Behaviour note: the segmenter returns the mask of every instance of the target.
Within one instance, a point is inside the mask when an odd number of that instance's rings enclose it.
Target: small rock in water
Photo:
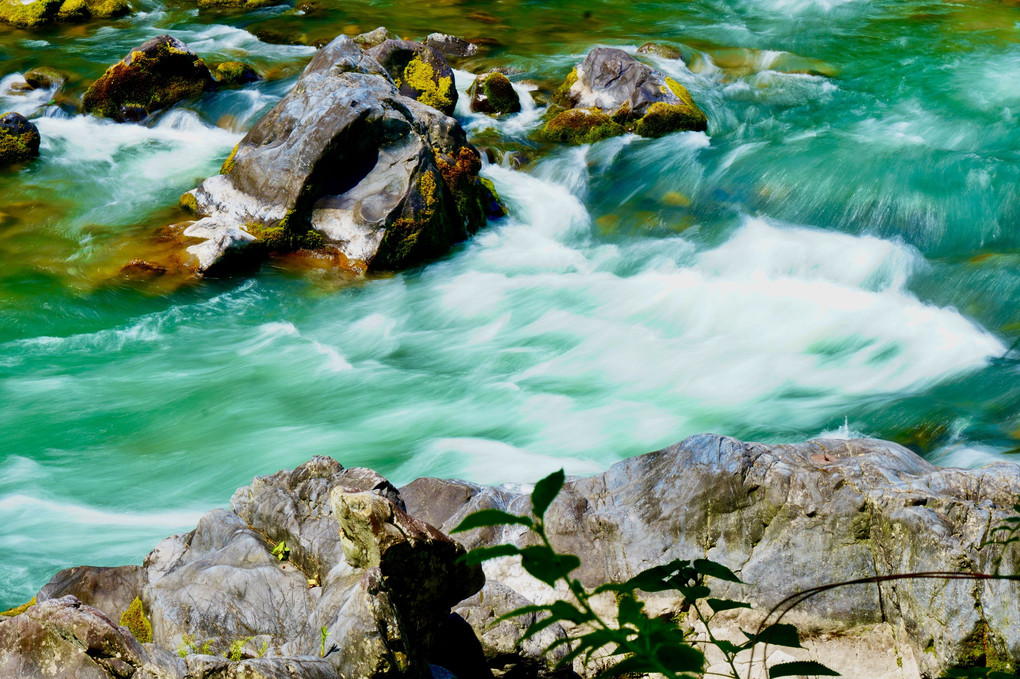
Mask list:
[[[24,79],[32,89],[49,89],[61,86],[66,80],[65,76],[54,69],[47,67],[38,67],[27,71],[24,75]]]
[[[592,50],[581,64],[577,66],[553,96],[554,104],[569,110],[551,119],[539,136],[547,140],[568,143],[588,143],[630,131],[646,137],[657,137],[674,132],[688,130],[707,130],[707,118],[695,103],[686,89],[672,78],[638,61],[620,49],[600,47]]]
[[[109,68],[104,75],[89,87],[82,99],[82,111],[122,122],[138,120],[158,110],[169,107],[183,99],[196,96],[215,87],[215,83],[205,62],[181,41],[169,35],[161,35],[132,50],[126,57]]]
[[[638,52],[642,54],[647,54],[656,56],[667,59],[676,60],[682,60],[683,56],[682,52],[676,48],[662,43],[648,42],[639,47]]]
[[[428,36],[424,42],[429,46],[435,49],[445,57],[467,57],[475,55],[478,50],[477,45],[458,37],[441,33],[433,33]]]
[[[476,77],[468,91],[471,98],[471,111],[497,115],[521,112],[521,103],[518,93],[514,90],[511,82],[502,72],[489,72]]]
[[[213,75],[218,84],[225,87],[236,86],[258,81],[262,79],[258,72],[251,66],[241,62],[231,61],[220,63],[216,68]]]
[[[39,155],[39,150],[41,138],[36,126],[20,114],[11,112],[0,117],[0,166],[23,162]]]

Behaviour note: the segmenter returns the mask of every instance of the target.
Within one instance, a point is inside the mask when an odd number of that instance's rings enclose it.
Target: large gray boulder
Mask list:
[[[707,131],[707,117],[694,101],[689,92],[677,81],[641,62],[622,50],[614,48],[600,47],[592,50],[572,72],[553,96],[554,103],[565,110],[548,121],[541,134],[548,140],[572,143],[585,143],[630,131],[646,137],[658,137],[674,132],[692,130]]]
[[[234,494],[230,511],[220,508],[207,513],[193,532],[164,539],[147,557],[143,567],[97,568],[80,567],[59,573],[39,592],[36,605],[0,624],[0,668],[15,667],[26,676],[74,676],[77,648],[96,636],[130,667],[111,661],[80,677],[139,677],[128,669],[155,666],[153,676],[170,678],[255,677],[298,679],[429,677],[431,645],[455,604],[477,592],[484,584],[480,568],[460,565],[463,548],[431,526],[408,515],[396,489],[371,469],[345,469],[333,459],[317,457],[300,467],[255,480]],[[152,643],[141,644],[114,622],[137,596],[152,627]],[[66,660],[47,661],[48,648],[69,643]],[[55,622],[48,622],[54,610],[65,611]]]
[[[583,557],[577,574],[586,586],[627,579],[646,568],[675,559],[709,558],[731,567],[747,584],[743,587],[713,581],[713,592],[746,599],[762,612],[798,590],[834,582],[897,573],[939,571],[993,572],[998,551],[980,545],[1008,513],[1020,491],[1020,467],[1003,462],[975,471],[937,468],[899,445],[875,440],[823,440],[794,445],[769,446],[704,434],[653,454],[629,459],[596,476],[569,480],[546,516],[554,547]],[[981,660],[1015,667],[1020,658],[1020,624],[1016,613],[1019,589],[1015,583],[925,579],[839,589],[804,602],[788,617],[808,633],[814,656],[852,678],[939,676],[949,666]],[[522,514],[529,510],[525,494],[422,478],[401,491],[410,513],[427,511],[442,531],[451,529],[473,510],[495,507]],[[528,602],[545,603],[561,595],[526,574],[514,558],[486,563],[486,591],[505,584]],[[476,530],[461,539],[467,547],[504,543],[528,544],[522,528]],[[498,606],[484,596],[457,609],[468,621],[483,620]],[[665,614],[677,614],[679,600],[652,596],[649,603]],[[482,624],[476,630],[495,656],[504,646]],[[1014,548],[1004,553],[1003,572],[1018,572],[1020,554]]]
[[[224,164],[222,174],[209,179],[181,200],[199,217],[183,234],[202,241],[188,248],[200,273],[230,261],[231,255],[310,248],[329,251],[351,270],[404,268],[441,255],[485,224],[490,192],[479,180],[480,158],[457,121],[434,108],[402,94],[384,67],[344,35],[317,52],[290,93],[252,128]],[[400,41],[386,40],[371,52],[396,60]]]

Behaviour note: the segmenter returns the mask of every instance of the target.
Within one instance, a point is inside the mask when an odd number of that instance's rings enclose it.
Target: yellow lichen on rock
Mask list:
[[[453,89],[452,77],[436,77],[435,69],[417,56],[408,63],[403,72],[403,82],[418,92],[416,99],[421,102],[439,110],[447,109],[453,105],[452,93]]]
[[[151,623],[145,615],[143,605],[140,598],[136,597],[127,609],[123,613],[120,618],[119,624],[124,627],[141,643],[151,643],[152,639],[152,630]]]
[[[31,600],[19,606],[0,612],[0,616],[7,617],[13,617],[25,612],[30,608],[36,605],[37,600],[34,596]]]

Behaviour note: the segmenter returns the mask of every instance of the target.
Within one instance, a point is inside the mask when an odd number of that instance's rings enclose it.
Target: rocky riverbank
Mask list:
[[[569,631],[557,626],[521,645],[516,640],[528,621],[492,622],[511,609],[564,596],[527,575],[512,557],[489,562],[482,569],[460,565],[463,549],[529,539],[516,528],[479,529],[455,542],[444,534],[472,511],[492,507],[525,514],[529,497],[519,489],[424,478],[398,489],[371,469],[346,469],[329,457],[318,457],[297,468],[258,478],[234,494],[229,508],[209,511],[192,532],[163,539],[140,566],[73,568],[56,574],[29,605],[0,617],[0,676],[131,678],[549,676],[551,663],[540,648]],[[789,594],[815,585],[878,575],[918,571],[992,572],[1000,556],[1003,572],[1015,572],[1019,554],[980,547],[1020,494],[1020,468],[1003,462],[975,471],[935,467],[901,446],[877,440],[820,440],[794,445],[763,445],[703,434],[666,449],[619,463],[601,475],[570,479],[546,517],[555,548],[582,556],[579,578],[587,586],[623,580],[648,567],[677,558],[709,558],[733,568],[747,585],[712,582],[713,591],[754,604],[723,624],[723,635],[755,624],[763,612]],[[800,626],[807,650],[772,652],[767,663],[812,657],[850,677],[933,677],[959,664],[1013,668],[1020,655],[1016,584],[999,582],[911,580],[839,589],[801,604],[789,618]],[[647,602],[663,615],[678,615],[678,600],[658,595]],[[594,675],[595,668],[574,665],[580,676]]]

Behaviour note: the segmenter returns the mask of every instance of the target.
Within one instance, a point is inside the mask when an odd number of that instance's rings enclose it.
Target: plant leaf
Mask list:
[[[788,624],[774,624],[765,628],[760,632],[754,635],[750,635],[744,632],[749,641],[744,645],[748,647],[755,644],[760,643],[771,645],[798,648],[802,648],[799,639],[799,634],[795,626]]]
[[[458,533],[482,527],[504,525],[522,525],[532,527],[532,521],[527,517],[518,516],[498,509],[483,509],[466,516],[456,527],[449,531],[450,534]]]
[[[564,483],[565,477],[564,470],[554,472],[537,483],[531,496],[532,502],[532,509],[535,516],[541,519],[552,502],[559,493]]]
[[[815,661],[792,661],[794,662],[779,663],[769,668],[769,678],[774,679],[779,677],[800,676],[841,676],[839,673]]]
[[[512,556],[520,553],[520,550],[516,546],[507,544],[488,547],[482,547],[471,550],[459,558],[460,562],[467,565],[475,565],[491,559],[506,556]]]
[[[705,559],[697,559],[693,561],[693,568],[700,574],[731,582],[738,583],[742,582],[730,569],[723,565],[713,561]]]
[[[522,565],[529,574],[551,586],[555,586],[556,581],[581,565],[580,559],[574,555],[568,554],[558,554],[546,546],[531,546],[520,550],[522,557]]]
[[[751,604],[744,602],[724,599],[708,598],[707,602],[711,609],[716,613],[728,610],[743,608],[751,608]]]

